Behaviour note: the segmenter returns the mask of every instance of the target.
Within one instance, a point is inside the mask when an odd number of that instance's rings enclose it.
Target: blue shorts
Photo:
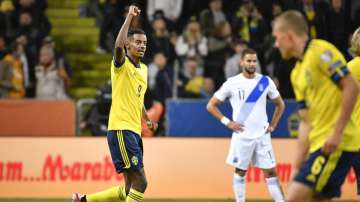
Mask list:
[[[327,198],[340,197],[341,193],[341,186],[344,182],[348,173],[353,165],[354,159],[356,155],[356,152],[347,152],[339,150],[335,151],[331,155],[327,156],[322,153],[320,149],[315,152],[311,153],[306,161],[301,168],[294,180],[298,182],[302,183],[310,187],[314,190],[314,197],[323,197]]]
[[[354,169],[357,179],[357,194],[360,195],[360,152],[357,152],[356,155],[355,159],[354,157],[353,168]]]
[[[126,169],[130,169],[138,171],[143,168],[143,144],[140,135],[128,130],[111,130],[107,132],[107,138],[110,151],[113,163],[116,169],[117,173],[121,173]]]

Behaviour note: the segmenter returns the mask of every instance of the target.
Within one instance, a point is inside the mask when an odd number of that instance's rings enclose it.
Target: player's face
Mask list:
[[[247,54],[242,58],[241,63],[240,63],[243,68],[243,72],[244,71],[249,74],[254,74],[256,70],[257,60],[257,55],[255,54]]]
[[[130,52],[128,53],[135,57],[141,58],[144,56],[146,49],[147,41],[147,39],[146,35],[142,34],[135,34],[130,38],[128,47],[127,51]]]
[[[290,39],[289,34],[288,32],[281,31],[276,23],[275,23],[273,31],[273,35],[275,39],[275,43],[274,46],[279,49],[280,52],[283,59],[289,59],[291,56],[291,49],[293,45]]]

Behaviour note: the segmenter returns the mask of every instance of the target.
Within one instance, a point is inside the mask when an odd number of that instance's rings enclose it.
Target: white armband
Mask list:
[[[220,121],[222,121],[220,122],[226,126],[230,123],[230,120],[225,116],[223,116]]]

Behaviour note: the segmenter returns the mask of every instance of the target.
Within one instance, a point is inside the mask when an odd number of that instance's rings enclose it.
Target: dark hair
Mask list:
[[[245,48],[247,49],[244,49],[241,55],[242,60],[247,54],[257,54],[256,51],[250,48]]]
[[[146,35],[145,31],[139,28],[134,28],[128,31],[128,37],[131,37],[135,34],[142,34]]]

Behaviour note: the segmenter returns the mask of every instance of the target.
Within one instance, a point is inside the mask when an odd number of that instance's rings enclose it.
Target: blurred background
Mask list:
[[[152,120],[159,122],[159,129],[154,133],[144,127],[142,134],[145,139],[145,159],[148,164],[150,183],[149,198],[232,198],[231,187],[231,170],[224,162],[231,132],[208,114],[205,108],[207,101],[226,79],[241,72],[239,61],[241,52],[248,46],[258,52],[258,72],[270,76],[275,82],[281,94],[286,100],[286,110],[277,129],[272,134],[275,139],[274,147],[279,160],[280,170],[284,175],[282,182],[288,183],[291,171],[291,160],[298,121],[295,101],[289,77],[294,61],[282,61],[279,51],[273,47],[274,40],[271,35],[273,19],[285,10],[294,9],[301,11],[309,23],[311,37],[325,39],[336,45],[349,62],[354,56],[349,50],[349,37],[360,24],[360,0],[141,0],[137,1],[123,0],[0,0],[0,198],[64,198],[80,185],[80,189],[85,191],[100,190],[112,183],[122,182],[122,177],[114,177],[113,169],[108,180],[105,175],[109,159],[105,137],[111,101],[110,65],[115,38],[127,14],[129,5],[133,2],[141,8],[141,16],[133,20],[132,27],[144,28],[148,41],[146,54],[142,61],[149,66],[148,89],[145,100],[145,105]],[[192,182],[197,181],[200,187],[208,183],[199,195],[191,190],[179,194],[170,191],[168,183],[177,188],[185,183],[184,176]],[[268,199],[267,191],[263,188],[264,194],[257,195],[255,187],[262,186],[261,174],[255,169],[253,178],[248,177],[251,198]],[[345,199],[355,199],[355,176],[351,172],[345,188]],[[167,181],[175,175],[167,172],[163,175],[156,174],[160,169],[182,173],[180,177]],[[224,103],[220,109],[228,116],[232,113],[229,103]],[[268,104],[268,114],[270,119],[275,106]],[[215,182],[219,194],[210,194]],[[37,187],[37,192],[26,191],[28,186]],[[213,177],[199,178],[196,172]],[[49,192],[50,187],[57,187],[60,191]],[[96,178],[96,172],[104,173],[103,177]],[[86,164],[93,171],[85,171]],[[99,168],[90,167],[100,164]],[[17,192],[18,188],[25,192]]]

